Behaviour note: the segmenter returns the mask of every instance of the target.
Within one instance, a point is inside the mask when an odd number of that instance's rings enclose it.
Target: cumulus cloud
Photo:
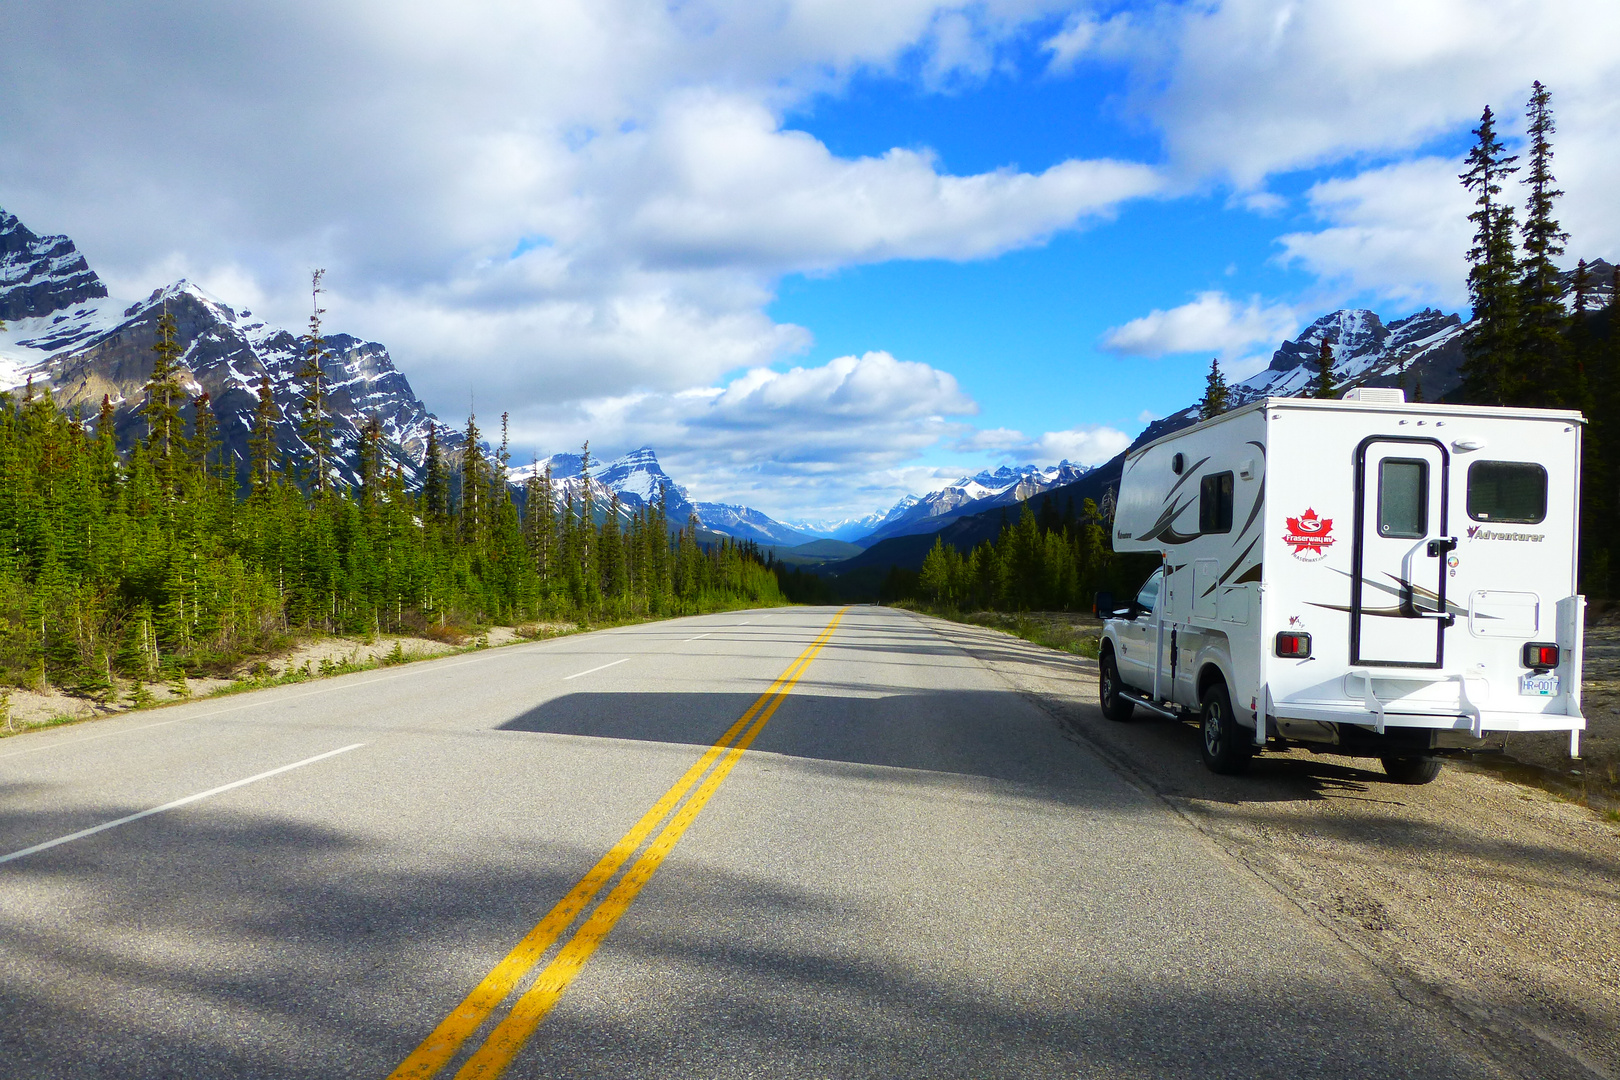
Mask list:
[[[745,502],[776,514],[836,512],[849,507],[889,505],[905,487],[897,478],[912,458],[959,434],[980,408],[950,374],[923,363],[901,360],[881,351],[783,371],[758,367],[724,383],[665,393],[642,393],[592,400],[566,411],[514,417],[515,432],[523,438],[538,430],[566,445],[590,438],[610,453],[645,444],[657,447],[670,473],[691,486],[694,498]]]
[[[1408,303],[1437,301],[1454,306],[1466,303],[1466,251],[1470,242],[1470,198],[1457,181],[1462,162],[1452,159],[1427,157],[1314,184],[1306,196],[1314,215],[1330,224],[1324,230],[1288,233],[1280,238],[1286,262],[1297,262],[1321,278],[1344,283],[1352,290]]]
[[[1022,463],[1053,465],[1065,460],[1082,465],[1100,465],[1126,449],[1132,440],[1130,435],[1106,425],[1087,425],[1062,431],[1046,432],[1033,439],[1014,429],[1000,428],[976,431],[957,440],[952,447],[959,451],[991,452],[1004,459]]]
[[[1504,112],[1521,103],[1536,77],[1551,82],[1567,102],[1610,98],[1620,59],[1607,43],[1620,37],[1620,9],[1605,0],[1429,0],[1420,4],[1403,0],[1222,0],[1208,4],[1160,6],[1135,20],[1129,50],[1140,70],[1138,105],[1164,129],[1171,152],[1187,169],[1230,175],[1242,188],[1255,185],[1268,174],[1347,159],[1354,155],[1412,150],[1476,117],[1487,102]]]
[[[1137,356],[1156,356],[1192,352],[1214,352],[1229,357],[1253,345],[1280,341],[1292,335],[1300,322],[1293,308],[1281,303],[1266,304],[1257,296],[1241,306],[1220,290],[1203,292],[1192,302],[1167,310],[1158,309],[1105,332],[1101,346],[1114,353]]]

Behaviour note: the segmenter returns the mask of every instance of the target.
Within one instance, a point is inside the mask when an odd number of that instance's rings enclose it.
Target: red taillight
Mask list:
[[[1276,637],[1275,647],[1277,656],[1285,658],[1304,659],[1309,658],[1311,654],[1311,636],[1307,633],[1279,632]]]
[[[1558,645],[1546,643],[1531,643],[1524,645],[1522,659],[1523,666],[1534,669],[1552,669],[1558,666],[1560,659],[1560,650]]]

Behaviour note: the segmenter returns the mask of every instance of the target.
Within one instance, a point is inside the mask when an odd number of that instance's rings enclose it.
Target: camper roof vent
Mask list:
[[[1396,388],[1385,388],[1359,387],[1348,390],[1342,395],[1341,400],[1356,401],[1385,404],[1394,403],[1405,403],[1405,395],[1403,390]]]

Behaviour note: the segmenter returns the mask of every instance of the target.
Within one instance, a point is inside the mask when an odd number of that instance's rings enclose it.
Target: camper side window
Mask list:
[[[1471,464],[1468,471],[1467,509],[1470,517],[1477,521],[1529,524],[1539,523],[1545,519],[1547,503],[1547,472],[1541,465],[1533,463],[1478,461]]]
[[[1218,534],[1231,532],[1233,518],[1233,473],[1229,471],[1204,477],[1200,483],[1199,526],[1201,534]]]
[[[1428,462],[1421,460],[1391,458],[1380,461],[1378,497],[1378,532],[1380,536],[1395,538],[1420,538],[1427,535],[1428,489]]]

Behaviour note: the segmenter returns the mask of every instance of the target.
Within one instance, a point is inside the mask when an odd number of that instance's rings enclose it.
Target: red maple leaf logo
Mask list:
[[[1308,508],[1301,516],[1286,518],[1287,532],[1283,538],[1294,550],[1295,555],[1310,551],[1321,557],[1324,553],[1324,548],[1332,545],[1335,541],[1331,534],[1333,518],[1319,518],[1313,508]]]

